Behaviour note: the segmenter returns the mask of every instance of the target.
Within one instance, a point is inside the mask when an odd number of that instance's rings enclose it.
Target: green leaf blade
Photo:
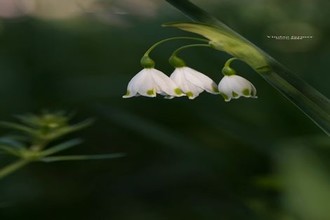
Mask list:
[[[82,155],[64,156],[60,156],[46,157],[39,159],[39,161],[44,162],[51,162],[68,161],[75,161],[90,160],[94,160],[109,159],[113,159],[123,157],[126,155],[122,153],[117,153],[115,154],[110,154],[92,155]]]
[[[82,141],[81,139],[74,139],[69,141],[68,141],[52,147],[45,150],[40,153],[41,157],[45,157],[68,149],[78,145],[83,142]]]

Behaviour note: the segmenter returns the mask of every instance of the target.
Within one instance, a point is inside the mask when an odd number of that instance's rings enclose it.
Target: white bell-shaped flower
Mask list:
[[[230,101],[232,99],[237,99],[242,96],[245,97],[257,98],[256,93],[257,93],[256,89],[252,83],[244,78],[240,76],[236,75],[225,75],[220,82],[218,86],[219,91],[220,93],[224,98],[226,102]]]
[[[201,93],[205,90],[206,91],[213,94],[218,94],[217,84],[211,79],[207,76],[202,73],[195,70],[186,66],[183,60],[179,58],[174,54],[170,58],[169,62],[170,60],[171,65],[175,67],[175,69],[173,73],[172,73],[170,77],[188,97],[189,99],[193,99],[195,98]]]
[[[140,95],[150,97],[156,97],[156,94],[160,94],[166,96],[167,98],[171,98],[180,96],[184,95],[178,87],[167,75],[160,71],[154,68],[144,68],[131,79],[128,85],[126,95],[123,96],[123,98],[128,98]]]

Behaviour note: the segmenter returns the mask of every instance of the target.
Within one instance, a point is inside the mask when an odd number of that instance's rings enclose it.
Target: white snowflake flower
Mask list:
[[[257,93],[256,89],[252,83],[244,78],[240,76],[236,75],[225,75],[220,82],[218,86],[218,88],[220,93],[224,98],[226,102],[230,101],[232,99],[237,99],[242,96],[244,97],[257,98],[256,93]]]
[[[183,67],[177,67],[171,75],[170,77],[179,87],[188,97],[189,99],[193,99],[195,98],[201,93],[205,90],[206,91],[213,94],[218,94],[218,89],[216,83],[206,75],[186,66],[181,66]]]
[[[165,96],[168,98],[178,97],[184,95],[178,87],[167,75],[160,71],[154,68],[144,68],[131,79],[127,87],[127,93],[122,98],[128,98],[141,95],[148,97],[156,97],[156,94],[160,94]]]

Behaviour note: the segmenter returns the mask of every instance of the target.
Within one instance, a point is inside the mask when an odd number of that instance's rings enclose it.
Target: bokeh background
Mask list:
[[[139,60],[148,47],[161,39],[174,36],[195,36],[172,28],[162,28],[161,23],[190,20],[163,0],[0,0],[0,120],[15,120],[13,116],[28,113],[38,113],[43,110],[64,110],[77,112],[73,122],[92,117],[97,120],[92,126],[71,136],[85,139],[81,146],[68,150],[66,154],[126,153],[126,157],[111,160],[47,163],[35,163],[0,181],[0,220],[38,219],[57,220],[75,219],[92,220],[125,220],[211,219],[323,220],[330,219],[330,160],[329,139],[307,117],[269,85],[248,66],[238,62],[234,65],[240,73],[254,83],[258,91],[259,99],[239,99],[226,104],[221,97],[203,93],[193,101],[183,98],[168,100],[159,97],[151,99],[142,97],[122,99],[128,82],[140,69]],[[205,9],[267,52],[329,98],[330,26],[329,13],[330,3],[326,0],[297,0],[293,1],[275,0],[230,0],[195,0],[196,4]],[[205,48],[197,48],[181,53],[188,65],[207,74],[217,82],[221,79],[220,70],[229,55]],[[169,74],[173,70],[166,61],[174,49],[189,42],[172,42],[160,47],[152,53],[158,68]],[[267,38],[271,35],[313,36],[309,39],[293,41],[283,41]],[[7,134],[9,130],[1,129],[1,135]],[[3,154],[0,158],[0,165],[4,160]]]

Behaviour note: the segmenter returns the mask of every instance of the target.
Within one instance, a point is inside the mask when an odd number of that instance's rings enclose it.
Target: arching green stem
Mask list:
[[[211,45],[209,44],[189,44],[191,45],[187,45],[180,47],[173,52],[172,54],[173,55],[171,56],[176,55],[183,50],[188,49],[186,48],[197,47],[211,47]]]
[[[201,38],[191,37],[187,37],[184,36],[180,37],[173,37],[165,39],[162,40],[152,45],[144,54],[140,61],[142,67],[147,68],[154,68],[155,64],[155,62],[151,59],[149,55],[153,49],[154,50],[159,45],[169,41],[178,40],[193,40],[205,42],[209,43],[209,40]]]
[[[173,37],[165,39],[162,40],[154,44],[145,52],[144,56],[149,56],[149,53],[154,49],[161,44],[162,44],[169,41],[178,40],[193,40],[200,41],[208,43],[209,41],[209,40],[201,38],[191,37],[187,37],[184,36],[180,37]]]
[[[183,50],[184,50],[188,48],[197,47],[211,47],[211,45],[209,44],[189,44],[191,45],[187,45],[180,47],[174,51],[169,59],[169,62],[174,68],[186,66],[185,62],[180,58],[176,55]]]
[[[236,74],[236,71],[234,69],[230,67],[230,64],[235,60],[239,60],[235,57],[234,57],[232,58],[231,58],[226,61],[222,70],[222,73],[227,76],[234,75]]]
[[[234,60],[238,60],[238,58],[234,57],[229,59],[225,62],[224,67],[230,67],[230,65]]]

